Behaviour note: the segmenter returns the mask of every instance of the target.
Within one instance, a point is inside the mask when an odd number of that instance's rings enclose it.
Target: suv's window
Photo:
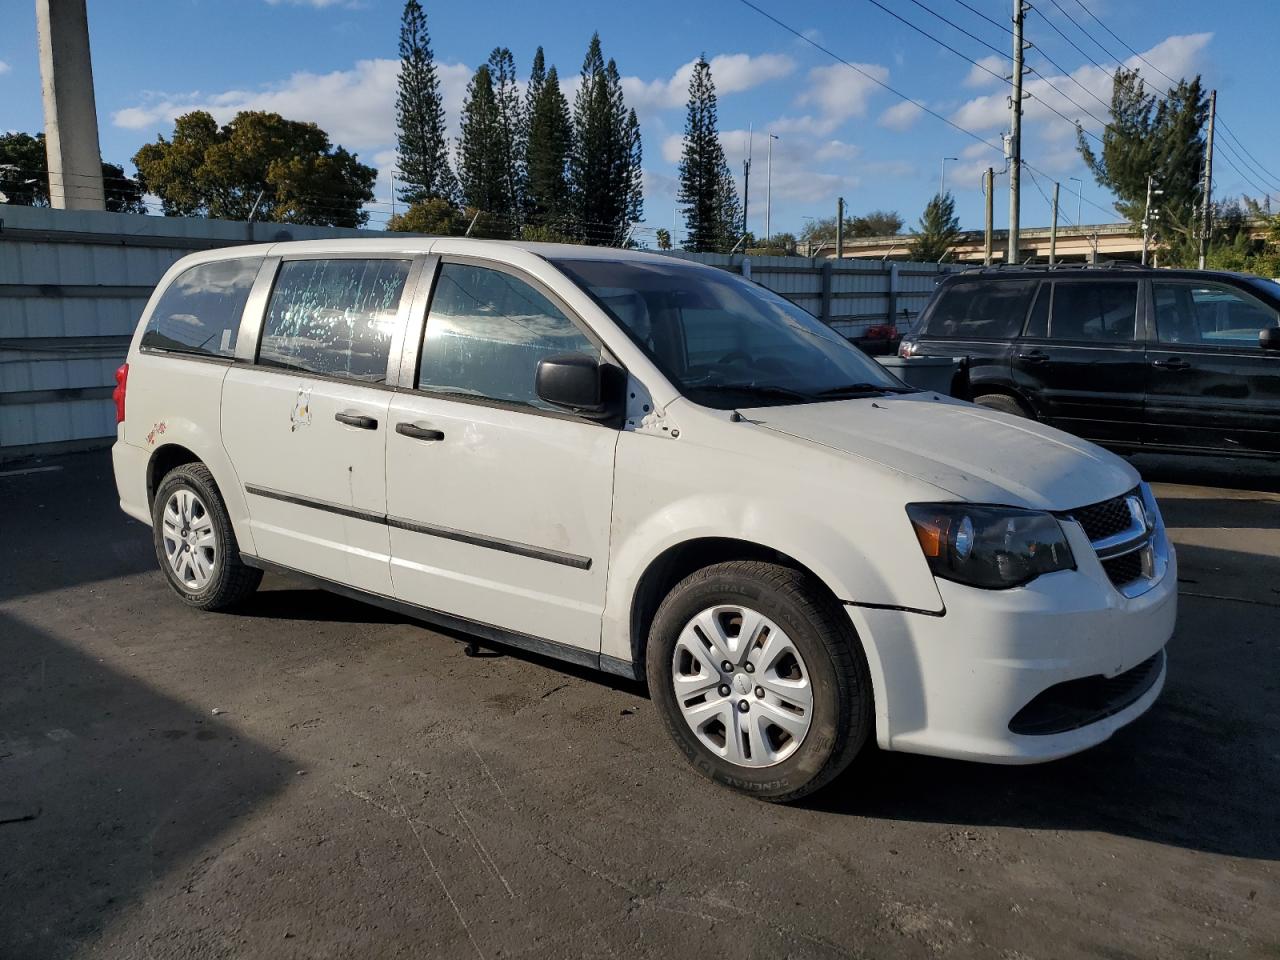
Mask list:
[[[1051,306],[1047,313],[1048,330],[1044,331],[1045,313],[1038,302],[1026,335],[1062,340],[1114,342],[1132,342],[1136,334],[1137,281],[1061,281],[1044,285],[1039,298],[1042,302],[1051,291]]]
[[[1277,312],[1244,292],[1223,284],[1188,282],[1157,281],[1152,284],[1158,339],[1163,344],[1201,344],[1235,348],[1259,348],[1259,330],[1277,325]]]
[[[257,360],[263,364],[371,382],[385,382],[391,340],[396,327],[397,313],[411,264],[409,260],[373,259],[304,259],[282,263],[270,299]]]
[[[422,346],[417,384],[424,391],[458,394],[547,409],[556,409],[535,395],[535,377],[538,362],[546,357],[568,353],[583,353],[599,359],[599,350],[558,307],[528,283],[499,270],[459,263],[443,263],[437,278]]]
[[[140,342],[141,347],[179,352],[233,357],[237,334],[246,300],[262,261],[260,257],[212,261],[191,267],[178,276],[165,291],[149,319]]]
[[[1036,280],[974,280],[956,282],[943,289],[929,319],[926,336],[987,339],[1004,339],[1016,336],[1021,331]]]

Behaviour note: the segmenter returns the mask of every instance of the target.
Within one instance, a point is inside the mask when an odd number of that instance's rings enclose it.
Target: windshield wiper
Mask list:
[[[808,402],[815,399],[815,395],[805,393],[776,385],[747,383],[723,383],[719,384],[706,384],[688,388],[696,391],[716,393],[733,393],[770,398],[785,399]]]
[[[916,388],[891,385],[877,384],[866,382],[845,384],[817,391],[814,396],[825,398],[834,397],[854,397],[886,393],[897,394],[916,392]]]

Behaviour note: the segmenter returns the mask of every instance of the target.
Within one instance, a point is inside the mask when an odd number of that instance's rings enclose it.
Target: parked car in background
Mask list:
[[[1280,454],[1280,286],[1273,281],[1227,272],[1159,269],[1114,265],[1079,268],[988,268],[950,275],[941,281],[916,330],[900,344],[899,355],[967,357],[971,397],[978,404],[1007,413],[1040,420],[1084,438],[1119,449],[1267,456]]]
[[[645,678],[666,730],[695,768],[725,785],[772,801],[798,798],[832,780],[870,741],[890,749],[1006,763],[1045,761],[1093,746],[1147,710],[1161,690],[1176,613],[1176,561],[1151,491],[1121,458],[1046,426],[1027,424],[904,384],[826,325],[772,292],[726,272],[661,256],[605,248],[441,238],[290,242],[193,254],[171,267],[147,305],[118,378],[114,470],[123,511],[152,527],[158,565],[181,601],[211,611],[245,601],[268,569],[456,630],[633,678]]]

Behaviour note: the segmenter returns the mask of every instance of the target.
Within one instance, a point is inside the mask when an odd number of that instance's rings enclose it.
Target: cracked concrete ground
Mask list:
[[[105,452],[29,464],[0,478],[0,958],[480,957],[1117,957],[1274,956],[1280,951],[1280,828],[1280,469],[1144,459],[1137,465],[1154,479],[1180,554],[1183,598],[1166,691],[1150,714],[1094,751],[1050,765],[1011,769],[889,754],[866,755],[835,785],[802,807],[773,807],[731,794],[697,777],[669,745],[641,688],[520,654],[465,657],[459,639],[274,576],[242,613],[205,615],[178,604],[156,570],[147,530],[118,513]]]

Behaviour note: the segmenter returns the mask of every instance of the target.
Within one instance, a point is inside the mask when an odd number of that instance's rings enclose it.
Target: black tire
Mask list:
[[[160,483],[152,503],[153,539],[159,565],[170,585],[184,603],[197,608],[211,611],[227,609],[240,603],[255,592],[262,578],[262,571],[248,566],[241,561],[238,543],[224,504],[212,475],[204,463],[194,462],[181,465],[170,471]],[[207,510],[216,542],[213,576],[201,590],[191,590],[175,573],[166,555],[162,525],[165,508],[173,494],[184,488],[195,493]]]
[[[1030,419],[1036,419],[1031,411],[1016,399],[1007,395],[994,393],[980,395],[974,398],[973,403],[999,412]]]
[[[845,613],[811,576],[794,569],[761,561],[730,561],[700,569],[677,584],[662,602],[651,627],[646,656],[648,687],[668,732],[692,765],[709,778],[738,791],[771,802],[794,801],[826,785],[852,762],[873,732],[872,688],[863,649]],[[793,753],[773,765],[756,767],[734,764],[714,753],[698,739],[681,713],[673,685],[673,659],[681,631],[697,614],[716,604],[741,604],[771,619],[786,633],[804,660],[812,690],[813,712],[808,731]]]

